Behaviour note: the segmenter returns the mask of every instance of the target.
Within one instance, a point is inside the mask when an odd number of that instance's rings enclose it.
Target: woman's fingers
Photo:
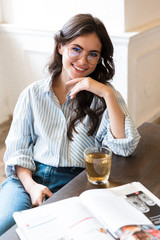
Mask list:
[[[86,77],[84,78],[77,78],[69,81],[65,84],[70,85],[75,84],[71,91],[70,95],[71,99],[73,99],[77,93],[83,90],[85,90],[89,91],[88,87],[89,83],[89,82],[93,81],[93,79]]]
[[[48,198],[52,196],[54,194],[47,188],[45,188],[44,192],[45,196],[49,197]]]
[[[108,87],[101,83],[89,77],[86,77],[82,78],[78,78],[71,80],[65,83],[68,85],[70,85],[75,84],[72,89],[70,95],[71,99],[73,99],[77,93],[84,90],[89,91],[101,97],[103,97],[105,89],[107,91],[108,91]]]
[[[66,82],[66,85],[72,85],[77,83],[83,80],[85,78],[75,78],[77,79],[73,79]]]
[[[82,82],[84,81],[79,81],[72,89],[70,95],[71,99],[73,99],[77,93],[83,90],[87,90],[85,87],[84,83]]]
[[[50,197],[53,195],[51,191],[45,186],[40,184],[36,184],[32,189],[32,191],[30,193],[32,204],[33,207],[41,205],[45,196]]]
[[[43,203],[43,200],[51,197],[53,194],[46,186],[43,191],[41,197],[39,206],[41,203]]]

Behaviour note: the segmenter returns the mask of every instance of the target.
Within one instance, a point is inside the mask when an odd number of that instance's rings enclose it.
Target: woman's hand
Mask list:
[[[35,182],[36,183],[33,183],[29,190],[29,192],[28,192],[31,198],[32,205],[33,207],[41,205],[43,203],[43,199],[47,196],[48,198],[52,196],[53,194],[46,186],[39,184]]]
[[[37,183],[32,179],[32,174],[31,170],[24,168],[20,166],[16,166],[16,172],[18,177],[21,181],[25,189],[30,196],[31,198],[32,205],[33,207],[38,206],[43,203],[43,199],[45,196],[50,197],[54,194],[45,186]]]
[[[66,81],[66,85],[73,85],[74,83],[74,86],[71,91],[70,95],[71,99],[73,99],[77,93],[84,90],[89,91],[99,96],[100,97],[104,97],[106,91],[111,91],[111,89],[110,87],[103,84],[89,77],[85,77],[83,78],[78,78],[71,80],[67,82]]]
[[[73,99],[77,93],[84,90],[89,91],[99,96],[99,97],[103,97],[106,103],[109,115],[111,131],[114,138],[120,139],[121,138],[125,138],[125,117],[119,105],[115,95],[111,87],[97,81],[89,77],[86,77],[82,78],[77,78],[66,82],[66,85],[70,85],[74,84],[74,86],[71,91],[70,95],[71,99]]]

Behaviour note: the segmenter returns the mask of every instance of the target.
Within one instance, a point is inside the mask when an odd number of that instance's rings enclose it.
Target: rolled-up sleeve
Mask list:
[[[138,132],[134,127],[131,120],[129,116],[125,116],[125,130],[126,138],[120,139],[115,139],[112,134],[110,129],[110,125],[108,125],[106,131],[103,132],[101,144],[103,146],[108,146],[115,154],[123,156],[128,156],[132,154],[132,153],[135,149],[136,148],[140,138],[140,136]]]
[[[4,156],[5,167],[6,175],[9,176],[16,178],[15,165],[21,166],[25,168],[27,168],[34,172],[35,170],[35,165],[33,159],[33,147],[34,137],[33,133],[32,124],[33,119],[32,112],[30,105],[30,101],[29,91],[25,90],[26,91],[23,91],[19,98],[14,111],[12,124],[11,125],[9,133],[5,142],[6,144],[6,150]]]

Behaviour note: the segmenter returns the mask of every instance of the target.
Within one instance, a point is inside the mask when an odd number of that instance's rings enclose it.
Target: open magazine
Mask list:
[[[105,240],[122,239],[120,240],[142,239],[146,240],[153,239],[160,239],[160,200],[148,190],[139,182],[133,182],[121,186],[108,189],[100,189],[88,190],[84,192],[78,197],[74,197],[48,204],[35,208],[14,213],[14,218],[18,226],[17,233],[22,240],[33,240],[37,239],[42,240]]]

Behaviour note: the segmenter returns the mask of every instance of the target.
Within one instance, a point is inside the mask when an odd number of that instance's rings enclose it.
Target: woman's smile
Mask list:
[[[78,66],[74,64],[71,65],[75,68],[75,70],[82,73],[83,72],[87,70],[88,69],[80,66]]]

